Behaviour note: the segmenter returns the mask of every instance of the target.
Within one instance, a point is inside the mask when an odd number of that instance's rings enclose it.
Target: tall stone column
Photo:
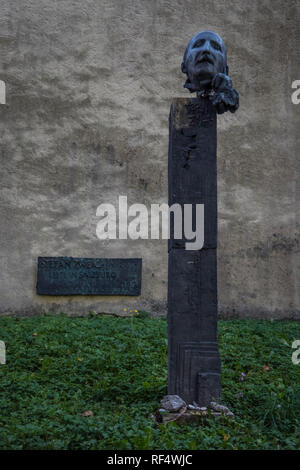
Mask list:
[[[216,111],[208,97],[190,99],[180,98],[174,99],[171,108],[169,122],[170,126],[169,143],[169,206],[178,202],[182,207],[183,214],[183,204],[192,204],[194,209],[197,204],[204,204],[204,244],[201,250],[185,250],[186,239],[175,240],[171,225],[171,235],[169,243],[168,306],[168,393],[178,395],[190,404],[194,401],[202,406],[207,405],[210,401],[219,399],[221,390],[221,367],[217,342],[217,178],[216,147],[217,143],[216,122]]]

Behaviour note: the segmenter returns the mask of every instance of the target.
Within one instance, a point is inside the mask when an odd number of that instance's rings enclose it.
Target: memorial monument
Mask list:
[[[201,250],[185,250],[185,239],[175,239],[171,220],[171,236],[169,242],[168,309],[168,395],[178,395],[188,404],[195,402],[201,406],[205,406],[212,401],[220,399],[221,385],[221,367],[217,341],[217,163],[216,155],[217,141],[217,114],[222,114],[227,111],[235,112],[239,105],[238,93],[232,86],[232,82],[228,75],[227,56],[225,44],[219,35],[210,31],[204,31],[197,34],[189,41],[184,54],[181,70],[188,76],[184,87],[197,94],[196,98],[179,98],[172,101],[169,122],[169,206],[175,203],[196,205],[204,203],[204,244]]]

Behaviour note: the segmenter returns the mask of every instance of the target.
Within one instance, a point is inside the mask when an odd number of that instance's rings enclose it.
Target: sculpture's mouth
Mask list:
[[[204,55],[203,55],[198,58],[197,57],[196,64],[201,64],[208,63],[214,65],[214,61],[213,61],[212,57],[206,54]]]

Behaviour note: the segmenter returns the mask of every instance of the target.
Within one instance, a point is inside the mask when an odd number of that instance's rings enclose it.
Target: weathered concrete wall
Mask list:
[[[241,109],[235,114],[219,117],[218,163],[219,181],[219,308],[223,316],[299,317],[299,226],[296,219],[299,196],[297,189],[300,108],[291,103],[291,82],[299,78],[299,31],[300,1],[254,0],[250,2],[231,0],[92,0],[13,0],[2,0],[0,24],[0,79],[6,81],[7,105],[0,106],[1,126],[1,250],[0,312],[23,314],[64,311],[71,314],[84,314],[90,310],[119,312],[125,307],[145,309],[155,314],[165,314],[167,279],[167,245],[165,241],[99,241],[96,236],[96,207],[103,202],[116,202],[120,194],[128,196],[128,202],[153,203],[167,202],[168,113],[172,97],[189,95],[183,88],[184,77],[179,70],[185,46],[190,37],[203,28],[215,30],[224,38],[228,48],[230,73],[240,94]],[[40,256],[117,257],[143,257],[143,283],[141,298],[72,297],[60,298],[40,297],[35,294],[36,258]]]

